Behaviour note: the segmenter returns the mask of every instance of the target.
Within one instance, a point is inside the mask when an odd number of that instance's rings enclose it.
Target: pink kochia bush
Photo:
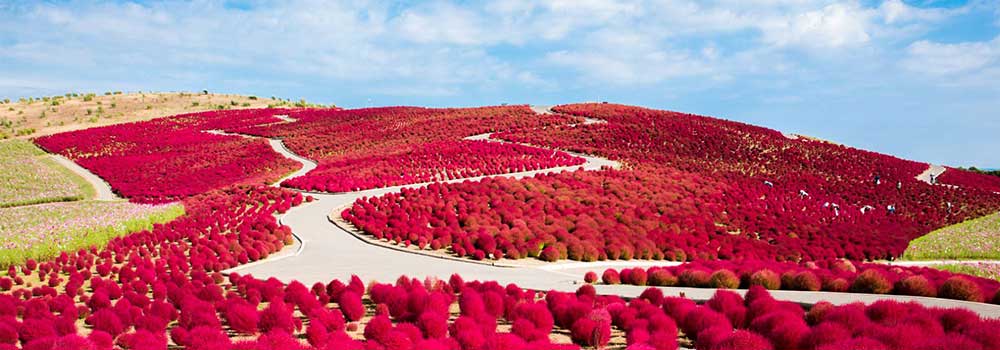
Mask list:
[[[761,286],[767,289],[868,293],[873,294],[892,294],[937,297],[980,302],[1000,302],[1000,281],[928,268],[891,266],[871,263],[857,263],[838,259],[804,263],[776,262],[753,260],[721,261],[697,261],[669,267],[629,268],[620,270],[608,269],[603,272],[604,284],[619,284],[645,285],[647,281],[636,281],[631,276],[660,276],[649,280],[647,284],[657,286],[709,287],[716,288],[748,288],[752,286]]]

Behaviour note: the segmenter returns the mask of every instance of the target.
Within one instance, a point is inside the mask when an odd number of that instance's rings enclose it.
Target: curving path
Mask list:
[[[94,200],[105,201],[111,201],[120,199],[113,191],[110,185],[100,177],[67,158],[61,155],[51,154],[51,157],[58,163],[86,180],[95,190],[95,196]]]
[[[291,209],[280,219],[283,225],[288,225],[300,242],[265,260],[224,271],[252,275],[259,278],[273,277],[285,282],[296,280],[308,285],[318,282],[326,283],[333,279],[347,280],[354,274],[367,281],[374,280],[388,282],[394,281],[401,275],[447,279],[452,274],[457,273],[467,280],[494,280],[502,284],[513,283],[527,289],[573,291],[577,289],[585,272],[602,270],[609,267],[619,268],[633,266],[663,266],[677,263],[662,261],[645,261],[567,262],[537,266],[505,267],[458,261],[382,247],[357,238],[342,228],[330,223],[327,216],[340,216],[333,210],[345,207],[362,197],[377,196],[407,188],[426,186],[426,183],[335,194],[310,194],[316,199]],[[1000,305],[921,297],[820,292],[773,291],[774,298],[805,304],[812,304],[822,300],[837,304],[883,300],[916,301],[929,306],[966,308],[987,317],[1000,318]],[[496,176],[521,178],[541,173],[577,169],[597,170],[611,162],[600,158],[587,156],[587,164],[575,167],[563,167]],[[714,293],[714,289],[674,287],[660,287],[666,295],[684,295],[695,300],[707,300]],[[638,296],[646,287],[618,285],[597,285],[598,292],[633,297]],[[279,140],[270,140],[275,151],[307,166],[314,163],[288,151]],[[477,180],[485,177],[453,180],[448,182]],[[489,139],[487,135],[476,135],[474,139]]]

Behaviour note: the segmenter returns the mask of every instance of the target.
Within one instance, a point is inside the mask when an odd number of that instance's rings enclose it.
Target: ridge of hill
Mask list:
[[[197,92],[129,92],[114,91],[101,93],[69,93],[61,95],[14,100],[6,99],[0,100],[0,139],[15,138],[29,138],[95,127],[160,118],[174,115],[214,110],[220,110],[277,107],[299,107],[314,106],[302,100],[294,101],[272,97],[261,97],[249,95],[207,93],[207,91]]]

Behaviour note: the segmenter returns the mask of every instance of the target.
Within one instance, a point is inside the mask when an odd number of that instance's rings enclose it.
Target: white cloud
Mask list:
[[[488,27],[483,23],[481,18],[478,14],[471,10],[444,3],[435,3],[424,8],[407,10],[396,19],[397,30],[407,39],[421,43],[430,43],[435,42],[465,45],[475,45],[495,42],[499,38],[495,35],[502,32],[497,31],[487,32]]]
[[[904,66],[911,71],[934,76],[952,76],[973,73],[996,67],[1000,61],[1000,35],[990,41],[956,43],[952,44],[938,43],[924,40],[913,43],[907,49],[907,56],[904,62]]]
[[[694,76],[710,73],[712,69],[701,53],[693,54],[685,50],[674,49],[660,45],[654,37],[640,33],[631,33],[615,30],[602,30],[587,36],[584,41],[589,44],[573,50],[562,50],[547,54],[546,59],[553,64],[571,67],[596,83],[607,82],[618,84],[645,83],[653,83],[677,77]]]
[[[851,4],[834,4],[826,6],[821,9],[791,15],[763,22],[761,28],[763,32],[763,41],[780,47],[787,46],[800,46],[810,48],[835,48],[859,45],[870,41],[869,29],[871,20],[875,14],[873,10],[861,8],[857,3]]]
[[[879,6],[879,10],[886,24],[890,24],[912,22],[935,22],[943,20],[954,15],[968,11],[969,7],[962,7],[954,9],[934,8],[919,8],[907,5],[901,0],[887,0]]]
[[[396,83],[426,86],[437,95],[469,87],[529,84],[538,87],[558,87],[543,70],[576,73],[596,82],[651,84],[682,77],[702,77],[725,82],[743,76],[801,74],[811,58],[833,65],[863,50],[874,57],[890,36],[894,41],[920,32],[917,28],[945,20],[960,10],[921,9],[893,0],[867,7],[857,0],[660,0],[638,1],[585,0],[460,2],[438,1],[406,5],[379,0],[348,2],[305,0],[254,3],[250,9],[228,9],[220,2],[208,1],[154,3],[150,5],[105,3],[27,4],[0,7],[0,62],[91,71],[76,78],[83,79],[103,73],[121,81],[140,70],[144,79],[165,81],[184,76],[186,83],[196,83],[195,76],[210,80],[209,71],[238,70],[326,81]]]

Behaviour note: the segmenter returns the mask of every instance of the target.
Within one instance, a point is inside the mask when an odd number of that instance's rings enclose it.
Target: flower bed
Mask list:
[[[136,204],[122,201],[112,202],[83,201],[81,202],[55,203],[31,206],[0,209],[0,267],[23,263],[28,259],[44,259],[56,257],[62,252],[102,245],[111,239],[128,233],[151,229],[154,224],[166,222],[183,214],[183,207],[179,205],[150,205]]]
[[[215,111],[182,115],[142,122],[115,125],[63,133],[39,138],[34,141],[50,152],[62,154],[106,180],[118,194],[135,201],[153,203],[168,202],[236,184],[259,184],[273,181],[298,168],[299,164],[283,157],[271,149],[266,140],[208,134],[202,131],[281,121],[271,115],[284,113],[284,110],[261,109],[257,110]]]
[[[975,276],[1000,281],[1000,263],[992,262],[957,262],[959,263],[937,264],[927,266],[932,268]]]
[[[86,181],[51,159],[41,150],[29,142],[22,140],[6,140],[0,142],[0,208],[51,202],[80,200],[92,195],[94,191]]]
[[[944,271],[928,267],[905,267],[866,263],[855,263],[845,260],[820,261],[803,264],[746,260],[742,261],[698,261],[670,267],[631,268],[619,271],[614,269],[605,270],[600,278],[604,284],[619,284],[712,288],[747,288],[757,285],[770,289],[909,295],[955,299],[979,302],[990,302],[1000,304],[1000,281]],[[596,274],[591,273],[584,279],[589,282],[596,282]]]
[[[1000,259],[1000,213],[995,213],[990,215],[974,219],[936,230],[911,242],[903,254],[903,258],[913,260],[962,259]]]

